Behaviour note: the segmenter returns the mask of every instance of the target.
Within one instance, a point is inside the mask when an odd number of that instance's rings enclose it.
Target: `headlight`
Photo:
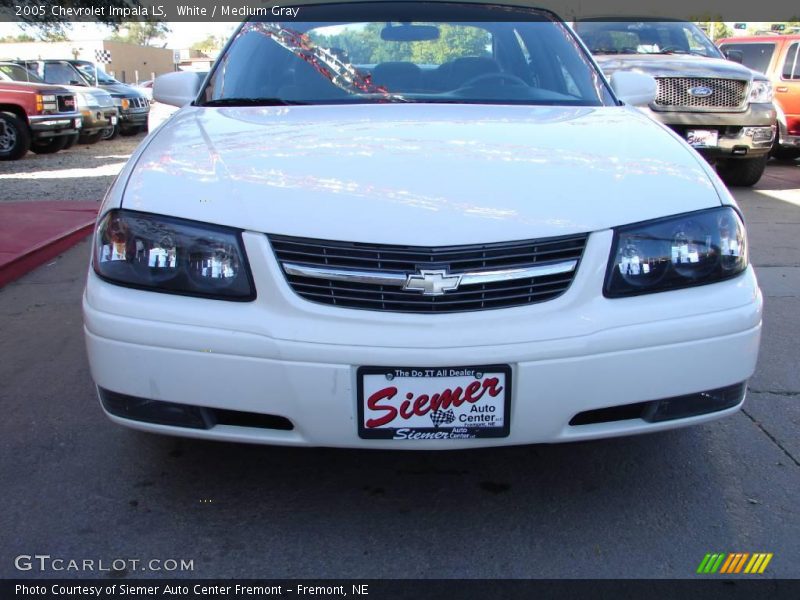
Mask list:
[[[36,94],[36,109],[37,113],[56,112],[58,109],[56,96],[51,94],[41,95],[43,94]]]
[[[123,100],[122,98],[120,105],[123,110],[128,110],[129,106],[130,108],[130,103],[129,99],[124,98]]]
[[[240,301],[250,301],[256,297],[239,230],[163,216],[123,210],[109,211],[101,221],[96,231],[93,263],[95,272],[102,278],[113,283],[154,291]]]
[[[617,297],[658,292],[712,283],[733,277],[745,270],[748,264],[746,237],[744,226],[737,212],[732,207],[723,207],[616,228],[610,262],[604,288],[605,297]]]
[[[76,95],[76,100],[78,108],[89,107],[89,102],[87,99],[87,95],[81,92],[76,92],[75,97]]]
[[[751,103],[769,103],[773,101],[773,89],[770,81],[760,80],[754,80],[751,86],[749,100]]]
[[[113,100],[111,96],[107,94],[94,94],[93,98],[97,105],[103,107],[109,107],[115,105]]]

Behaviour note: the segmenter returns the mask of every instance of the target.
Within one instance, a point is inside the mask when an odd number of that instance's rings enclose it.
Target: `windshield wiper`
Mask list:
[[[702,56],[706,56],[699,52],[694,51],[690,50],[686,50],[675,48],[666,48],[657,51],[647,52],[645,54],[667,55],[676,54],[687,55]]]
[[[212,100],[202,103],[202,106],[214,107],[227,106],[281,106],[304,105],[309,103],[300,101],[287,100],[279,98],[263,98],[243,97],[241,98],[233,97]]]

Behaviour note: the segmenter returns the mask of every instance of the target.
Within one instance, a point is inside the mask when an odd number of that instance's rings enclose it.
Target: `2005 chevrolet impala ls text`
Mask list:
[[[360,448],[447,449],[579,440],[648,432],[705,422],[738,411],[757,360],[763,302],[748,255],[744,223],[731,195],[707,163],[679,137],[635,108],[652,100],[656,82],[645,74],[617,72],[607,81],[573,32],[553,13],[524,7],[435,2],[304,4],[295,20],[252,19],[241,25],[206,78],[179,72],[156,80],[155,99],[182,107],[142,143],[109,191],[100,210],[84,299],[85,333],[93,378],[104,410],[117,423],[151,432],[230,441]]]

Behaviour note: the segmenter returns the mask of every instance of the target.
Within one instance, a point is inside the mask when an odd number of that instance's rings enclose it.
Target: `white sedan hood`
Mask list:
[[[586,108],[467,105],[375,104],[335,106],[185,108],[154,135],[131,172],[123,197],[123,207],[270,233],[313,238],[414,245],[449,245],[546,237],[594,231],[619,225],[720,205],[720,200],[699,156],[640,112],[626,107]]]

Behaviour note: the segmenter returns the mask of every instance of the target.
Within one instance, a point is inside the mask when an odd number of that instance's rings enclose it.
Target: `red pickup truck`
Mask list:
[[[21,158],[30,149],[38,153],[52,153],[62,149],[76,140],[82,124],[82,118],[77,106],[75,95],[62,87],[42,84],[0,81],[0,160],[15,160]]]

